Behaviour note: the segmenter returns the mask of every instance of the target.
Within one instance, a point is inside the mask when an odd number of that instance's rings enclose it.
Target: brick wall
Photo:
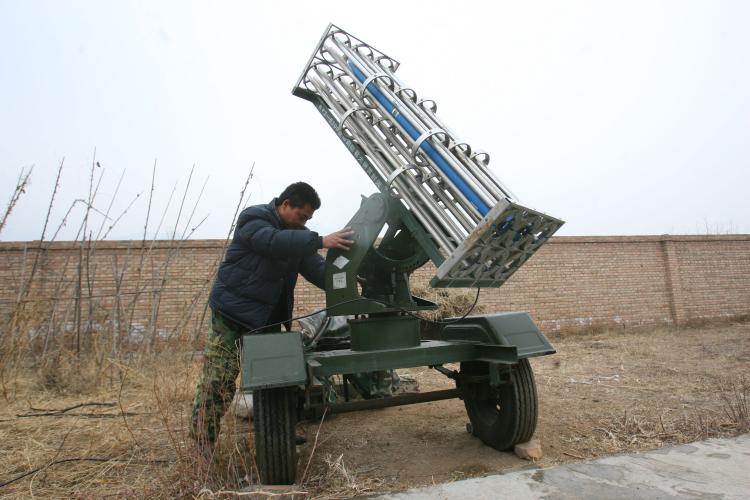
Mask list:
[[[593,326],[630,326],[664,324],[683,324],[698,320],[750,316],[750,235],[704,236],[556,237],[543,247],[502,288],[482,290],[480,301],[488,311],[528,311],[544,331],[584,329]],[[144,250],[138,241],[100,242],[93,248],[63,242],[52,244],[42,253],[37,242],[0,242],[0,312],[7,313],[19,297],[19,288],[37,260],[34,284],[27,296],[28,303],[48,312],[52,304],[74,304],[84,318],[90,309],[98,321],[110,321],[118,314],[121,322],[132,314],[134,328],[158,330],[161,335],[168,335],[180,326],[192,323],[197,327],[204,318],[205,302],[215,264],[222,254],[223,240],[183,241],[157,241]],[[295,314],[303,314],[324,306],[324,294],[301,279],[296,294]],[[428,264],[413,275],[412,283],[425,285],[433,275],[434,268]],[[59,307],[68,314],[71,308]]]

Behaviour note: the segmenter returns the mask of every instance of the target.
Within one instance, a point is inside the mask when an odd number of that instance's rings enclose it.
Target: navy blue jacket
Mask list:
[[[210,307],[227,318],[251,329],[259,328],[268,324],[274,306],[280,303],[287,306],[280,312],[282,317],[273,319],[288,321],[292,314],[295,288],[298,274],[302,274],[308,281],[320,288],[324,289],[325,261],[316,251],[322,247],[322,239],[316,232],[305,229],[291,229],[284,226],[276,211],[274,199],[271,203],[249,207],[240,212],[232,241],[220,266],[209,299]]]

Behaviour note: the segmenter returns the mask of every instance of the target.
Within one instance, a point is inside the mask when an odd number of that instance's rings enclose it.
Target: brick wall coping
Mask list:
[[[128,248],[135,250],[141,248],[141,240],[107,240],[95,242],[95,248],[98,250],[124,250]],[[187,240],[179,244],[179,249],[219,248],[223,246],[225,240],[221,239],[203,239],[199,240]],[[25,249],[29,250],[38,249],[40,245],[39,239],[32,241],[0,242],[0,251],[6,250],[21,250]],[[81,242],[69,241],[56,241],[51,244],[49,249],[56,250],[66,250],[79,248]],[[169,249],[178,246],[178,240],[155,240],[153,243],[153,249]],[[147,248],[151,246],[152,242],[147,240],[145,246]],[[45,241],[45,245],[50,244]]]
[[[601,236],[557,236],[550,239],[549,243],[565,244],[586,243],[651,242],[660,242],[664,241],[681,242],[703,242],[750,241],[750,234],[733,234],[711,235],[674,235],[665,234],[661,235],[623,235]]]
[[[550,239],[549,244],[609,243],[675,242],[715,242],[738,241],[750,241],[750,234],[695,235],[673,235],[665,234],[659,235],[605,236],[557,236]],[[140,248],[141,240],[107,240],[96,242],[96,248],[100,250],[115,249],[125,249],[129,247],[135,250]],[[180,245],[180,249],[217,248],[223,247],[225,239],[201,239],[199,240],[186,240]],[[39,240],[31,241],[14,241],[6,242],[0,241],[0,251],[25,250],[31,250],[38,249],[40,244]],[[61,250],[78,248],[81,242],[65,241],[55,241],[49,248],[53,250]],[[159,249],[170,249],[178,243],[173,240],[155,240],[152,248]],[[152,241],[147,241],[145,245],[150,246]]]

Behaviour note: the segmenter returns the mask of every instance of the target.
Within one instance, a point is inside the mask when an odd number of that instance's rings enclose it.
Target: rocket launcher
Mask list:
[[[436,273],[430,284],[434,287],[499,287],[562,226],[563,221],[523,206],[489,168],[490,155],[461,140],[437,117],[437,105],[434,101],[420,98],[416,91],[402,82],[395,74],[399,66],[397,61],[331,23],[321,38],[293,90],[293,94],[313,103],[381,192],[396,199],[406,210],[404,220],[436,267]]]

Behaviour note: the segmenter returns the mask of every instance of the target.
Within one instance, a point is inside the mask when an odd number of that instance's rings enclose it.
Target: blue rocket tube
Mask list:
[[[453,183],[459,190],[476,208],[482,216],[486,216],[490,209],[465,181],[455,171],[432,145],[427,141],[422,141],[420,147],[433,161],[440,169]],[[366,88],[372,95],[385,109],[403,128],[413,140],[417,140],[420,134],[408,119],[399,113],[391,101],[371,82]],[[349,61],[349,65],[357,79],[364,84],[366,78],[362,71],[353,63]]]

